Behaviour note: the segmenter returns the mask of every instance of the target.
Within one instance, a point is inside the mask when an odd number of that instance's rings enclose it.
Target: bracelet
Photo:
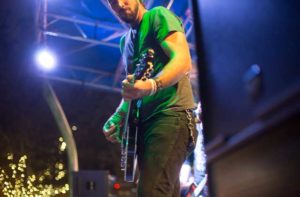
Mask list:
[[[150,96],[154,95],[155,94],[157,90],[157,86],[155,80],[153,79],[149,79],[149,80],[151,83],[151,91],[149,95]]]
[[[164,89],[162,87],[162,81],[158,78],[154,78],[155,84],[156,82],[157,91]]]

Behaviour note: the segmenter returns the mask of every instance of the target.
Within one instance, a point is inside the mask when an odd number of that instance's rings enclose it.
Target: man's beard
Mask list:
[[[128,14],[126,13],[122,15],[119,15],[120,19],[126,23],[131,24],[135,22],[137,18],[138,12],[138,5],[134,8],[133,12],[131,12]]]

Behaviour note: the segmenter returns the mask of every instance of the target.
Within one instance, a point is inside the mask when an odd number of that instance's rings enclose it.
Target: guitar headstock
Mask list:
[[[139,63],[138,63],[134,74],[135,78],[135,80],[141,80],[145,81],[147,79],[151,77],[153,70],[153,65],[154,53],[155,53],[153,49],[148,49],[146,53],[142,54],[140,60],[139,58]]]

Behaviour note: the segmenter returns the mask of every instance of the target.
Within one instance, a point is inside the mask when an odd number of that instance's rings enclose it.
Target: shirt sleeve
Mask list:
[[[161,42],[169,35],[173,32],[184,32],[184,29],[183,29],[181,20],[173,13],[169,10],[161,6],[154,9],[153,10],[153,26],[155,38],[160,42]]]

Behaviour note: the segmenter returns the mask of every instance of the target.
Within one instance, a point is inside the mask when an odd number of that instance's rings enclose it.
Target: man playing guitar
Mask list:
[[[189,77],[189,73],[191,69],[191,59],[188,45],[180,19],[170,11],[163,7],[157,7],[147,10],[141,0],[107,0],[113,11],[121,20],[130,25],[130,29],[122,38],[120,44],[123,59],[126,67],[127,77],[122,83],[122,95],[123,99],[113,115],[109,118],[103,127],[103,131],[106,138],[112,142],[121,142],[122,131],[124,123],[128,110],[128,102],[135,100],[139,100],[138,121],[137,153],[139,173],[139,179],[137,193],[138,197],[165,197],[169,196],[176,197],[180,197],[179,176],[179,171],[189,151],[193,149],[197,135],[193,115],[191,111],[194,106],[193,96]],[[150,48],[154,50],[155,54],[153,60],[153,72],[150,78],[145,80],[136,80],[133,75],[139,62],[140,55],[146,53]]]

